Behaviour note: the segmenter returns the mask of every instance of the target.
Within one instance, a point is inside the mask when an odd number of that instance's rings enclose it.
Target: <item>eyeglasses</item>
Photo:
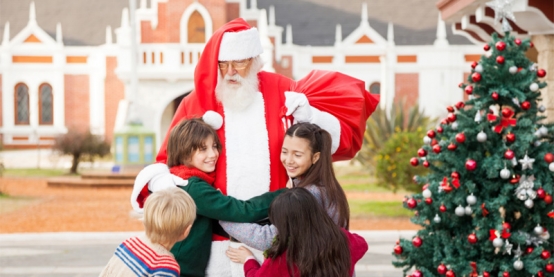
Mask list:
[[[230,63],[232,65],[234,69],[239,70],[245,69],[248,65],[250,61],[253,58],[249,58],[249,59],[240,60],[236,61],[223,62],[219,62],[219,67],[221,70],[225,70],[228,69]]]

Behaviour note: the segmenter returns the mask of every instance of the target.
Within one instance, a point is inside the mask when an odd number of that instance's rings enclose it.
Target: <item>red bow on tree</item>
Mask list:
[[[476,262],[471,262],[470,265],[473,269],[472,273],[470,273],[469,277],[478,277],[477,269],[477,265]]]
[[[446,177],[444,177],[442,183],[441,181],[441,186],[444,192],[445,191],[447,193],[451,192],[453,188],[450,185],[448,181],[448,178]]]
[[[482,203],[481,206],[483,216],[486,217],[489,213],[490,212],[486,209],[485,204],[486,203]]]
[[[517,121],[514,117],[513,119],[514,114],[515,114],[513,110],[506,108],[504,108],[501,113],[502,113],[502,119],[501,119],[499,124],[494,127],[494,131],[498,133],[502,132],[503,128],[511,126],[515,126]],[[493,121],[497,120],[497,116],[493,114],[489,114],[488,113],[487,118],[489,121]]]
[[[507,232],[506,228],[503,228],[502,231],[501,235],[500,232],[494,229],[489,230],[490,236],[489,240],[492,241],[499,236],[505,239],[509,238],[511,235],[511,234]]]
[[[554,218],[554,211],[552,211],[548,213],[547,216],[551,218]]]

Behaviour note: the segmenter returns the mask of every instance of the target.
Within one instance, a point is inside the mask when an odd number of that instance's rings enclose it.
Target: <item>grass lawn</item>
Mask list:
[[[68,175],[68,170],[64,169],[46,169],[28,168],[16,169],[10,168],[6,168],[3,173],[3,177],[52,177],[59,176]]]
[[[353,200],[348,200],[351,212],[351,217],[365,217],[369,216],[382,217],[409,217],[413,216],[413,211],[408,210],[402,207],[402,201],[375,201]]]
[[[11,211],[16,210],[25,206],[33,203],[39,200],[36,200],[38,199],[19,197],[14,197],[2,194],[0,194],[0,213],[10,212]]]

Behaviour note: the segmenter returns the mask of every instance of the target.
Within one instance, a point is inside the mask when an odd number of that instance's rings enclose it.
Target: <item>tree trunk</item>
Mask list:
[[[81,154],[80,153],[78,154],[73,154],[73,156],[72,165],[70,170],[70,174],[77,174],[77,170],[79,162],[80,162],[80,158]]]

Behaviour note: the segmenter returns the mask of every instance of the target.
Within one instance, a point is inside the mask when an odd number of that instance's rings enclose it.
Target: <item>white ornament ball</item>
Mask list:
[[[529,209],[533,208],[534,204],[534,203],[532,199],[527,199],[526,201],[525,199],[524,205]]]
[[[472,210],[470,206],[466,206],[464,210],[465,210],[465,215],[471,215],[473,211]]]
[[[464,206],[463,208],[460,204],[455,210],[455,214],[460,217],[465,215],[465,211]]]
[[[428,189],[425,189],[422,193],[423,197],[428,198],[430,198],[432,196],[432,192]]]
[[[479,132],[477,136],[477,140],[482,143],[486,141],[487,141],[487,136],[485,132],[481,131],[482,132]]]
[[[540,105],[538,109],[540,112],[545,112],[546,110],[545,106],[544,105]]]
[[[509,179],[510,177],[510,172],[511,174],[510,170],[509,170],[505,168],[501,170],[500,173],[500,177],[503,179]]]
[[[534,136],[538,138],[541,138],[542,134],[540,130],[538,129],[534,132]]]
[[[552,172],[554,172],[554,162],[553,162],[549,164],[549,170]]]
[[[453,122],[451,125],[452,130],[457,130],[458,128],[458,123],[457,122]]]
[[[492,241],[494,247],[498,247],[498,248],[503,246],[504,243],[502,239],[497,237],[497,238],[494,239],[493,242]]]
[[[509,69],[509,73],[513,74],[517,73],[518,69],[516,66],[511,66]]]
[[[538,91],[539,87],[540,86],[536,83],[532,83],[529,87],[529,89],[533,92],[534,92]]]
[[[513,265],[514,269],[520,271],[518,270],[522,270],[524,266],[522,261],[520,260],[516,260],[518,261],[515,261]]]
[[[541,145],[542,143],[542,142],[537,140],[537,141],[534,142],[534,146],[537,147]]]
[[[537,235],[542,235],[543,231],[544,233],[544,228],[542,226],[538,225],[534,228],[534,233]]]
[[[517,195],[517,198],[522,201],[524,201],[528,199],[528,197],[526,191],[522,190],[523,191],[519,191]]]
[[[437,213],[433,219],[434,222],[436,223],[440,223],[441,221],[441,219]]]
[[[423,138],[424,145],[425,144],[429,144],[427,145],[431,144],[432,140],[430,137],[426,136]]]
[[[477,64],[477,65],[474,70],[475,70],[475,72],[481,73],[483,72],[483,68],[481,64]]]
[[[477,196],[476,198],[474,194],[473,196],[473,192],[472,194],[467,196],[466,198],[467,204],[471,205],[475,205],[476,202],[477,204]]]
[[[539,129],[540,132],[542,136],[544,136],[548,134],[548,130],[545,126],[541,126]]]

